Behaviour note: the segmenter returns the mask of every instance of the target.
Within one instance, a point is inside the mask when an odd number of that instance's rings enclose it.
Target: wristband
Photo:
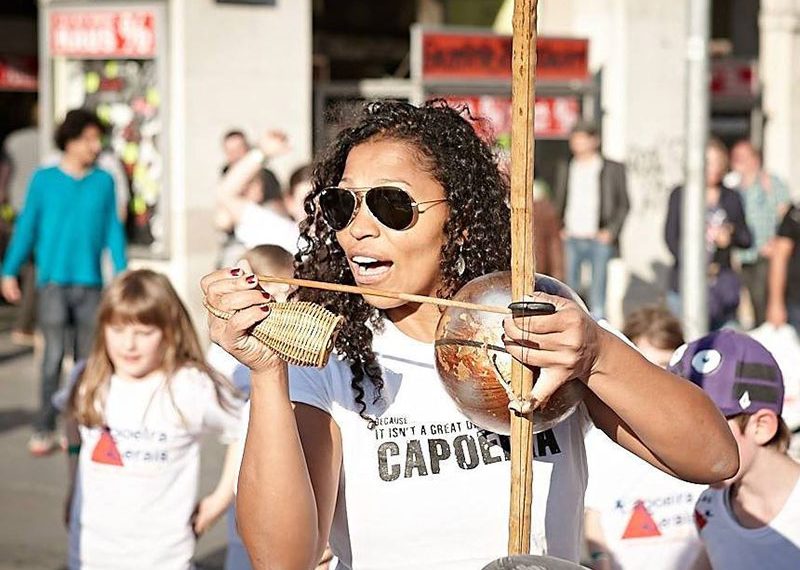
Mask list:
[[[67,451],[68,455],[72,456],[77,455],[80,453],[81,448],[81,444],[77,444],[73,445],[69,445],[67,449]]]

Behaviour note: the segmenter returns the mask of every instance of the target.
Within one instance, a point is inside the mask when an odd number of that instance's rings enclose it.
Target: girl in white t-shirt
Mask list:
[[[298,298],[320,303],[346,319],[335,341],[336,354],[323,370],[289,367],[247,332],[271,311],[255,276],[246,265],[209,274],[201,282],[208,304],[236,313],[229,321],[210,317],[211,338],[253,370],[249,422],[238,486],[239,528],[255,567],[313,568],[329,539],[340,569],[477,569],[506,552],[510,470],[506,440],[471,423],[445,393],[433,366],[433,343],[440,314],[435,306],[301,289]],[[420,107],[393,101],[369,103],[355,125],[342,131],[317,165],[303,223],[297,276],[426,295],[450,296],[475,277],[510,267],[510,238],[507,184],[488,145],[477,137],[472,124],[457,111],[438,101]],[[577,561],[586,473],[583,433],[590,419],[619,444],[666,471],[697,481],[717,481],[736,470],[736,446],[722,418],[702,391],[647,362],[637,351],[601,328],[572,301],[538,292],[534,298],[555,304],[556,314],[505,322],[506,346],[513,356],[544,370],[530,395],[531,406],[539,406],[564,382],[578,377],[589,385],[585,405],[561,424],[534,437],[535,454],[532,541],[534,551]]]
[[[701,550],[701,542],[694,525],[694,503],[706,487],[675,478],[617,446],[598,429],[591,429],[585,439],[589,476],[585,498],[584,534],[593,570],[636,570],[642,568],[653,570],[674,570],[688,568]],[[680,323],[665,307],[643,306],[627,316],[622,333],[631,340],[645,357],[662,368],[666,368],[672,354],[684,341]]]
[[[227,445],[238,439],[241,404],[231,390],[205,363],[198,339],[186,309],[165,276],[148,270],[128,271],[113,282],[105,292],[98,313],[98,331],[91,354],[77,372],[67,407],[70,469],[70,488],[68,501],[69,569],[143,569],[183,570],[191,568],[196,536],[207,530],[226,509],[232,499],[236,462],[235,446],[230,445],[217,489],[200,502],[196,501],[199,471],[200,436],[205,432],[217,433]]]

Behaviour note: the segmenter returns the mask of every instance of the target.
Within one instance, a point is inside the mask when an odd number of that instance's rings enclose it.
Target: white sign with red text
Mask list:
[[[156,54],[156,17],[154,12],[149,10],[134,9],[130,10],[58,11],[51,12],[49,41],[52,56],[60,56],[94,58],[124,57],[137,59],[153,58]]]

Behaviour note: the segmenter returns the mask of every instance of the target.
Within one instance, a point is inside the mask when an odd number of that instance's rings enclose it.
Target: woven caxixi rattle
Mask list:
[[[303,366],[324,367],[334,346],[334,339],[343,319],[317,304],[308,302],[271,303],[269,314],[249,333],[263,343],[289,364]],[[217,309],[204,300],[203,305],[213,315],[224,320],[230,319],[234,314]]]

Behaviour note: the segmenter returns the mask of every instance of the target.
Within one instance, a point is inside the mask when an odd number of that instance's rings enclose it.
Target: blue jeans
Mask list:
[[[608,262],[613,256],[614,249],[612,245],[602,243],[594,239],[574,238],[566,238],[567,283],[578,293],[582,288],[581,279],[581,270],[584,263],[589,263],[591,267],[591,281],[589,291],[589,305],[592,315],[597,319],[605,318],[606,287]]]
[[[53,395],[59,388],[62,364],[65,351],[68,331],[73,329],[73,354],[75,362],[87,358],[93,341],[95,324],[96,311],[100,301],[101,289],[96,287],[66,286],[48,284],[38,290],[37,323],[43,335],[45,344],[42,365],[42,373],[40,399],[40,412],[34,423],[35,431],[53,431],[55,427],[57,412],[52,402]]]

